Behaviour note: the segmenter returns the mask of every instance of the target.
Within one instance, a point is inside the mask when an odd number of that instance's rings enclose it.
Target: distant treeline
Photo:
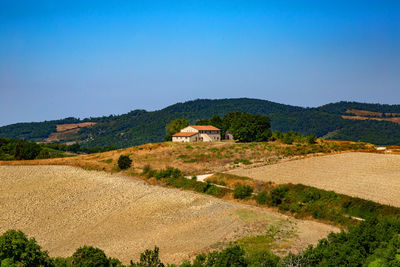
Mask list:
[[[42,143],[40,144],[23,140],[14,139],[0,138],[0,160],[29,160],[36,159],[55,158],[68,156],[72,153],[76,154],[81,153],[89,154],[94,153],[103,152],[115,149],[116,148],[111,146],[103,147],[94,147],[90,148],[86,147],[83,147],[78,144],[69,145],[61,144],[46,144]],[[66,153],[69,152],[70,154]]]

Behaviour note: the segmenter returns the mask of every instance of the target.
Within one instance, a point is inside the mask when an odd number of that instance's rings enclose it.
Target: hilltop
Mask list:
[[[157,111],[134,110],[126,114],[83,119],[69,118],[58,120],[41,122],[21,123],[0,127],[0,137],[7,138],[15,138],[38,142],[65,143],[69,144],[78,142],[87,147],[104,146],[111,145],[121,148],[153,142],[161,142],[165,134],[165,125],[172,120],[178,118],[187,118],[192,124],[201,119],[208,119],[214,115],[223,116],[230,112],[239,110],[245,112],[270,116],[272,130],[285,132],[290,131],[295,131],[306,135],[315,134],[319,137],[336,140],[362,141],[382,145],[400,145],[400,105],[369,104],[353,102],[342,102],[330,104],[314,108],[306,108],[276,103],[265,100],[242,98],[236,99],[222,99],[214,100],[200,99],[172,105]]]

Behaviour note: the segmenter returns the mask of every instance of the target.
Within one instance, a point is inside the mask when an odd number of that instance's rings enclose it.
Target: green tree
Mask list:
[[[22,160],[24,157],[24,147],[21,141],[20,141],[16,144],[15,148],[15,152],[14,156],[16,160]]]
[[[266,116],[247,113],[238,113],[232,118],[230,126],[228,130],[233,135],[235,139],[241,142],[264,141],[268,140],[272,134],[270,130],[270,119]]]
[[[230,267],[232,266],[237,267],[246,266],[248,265],[244,256],[244,251],[239,246],[235,246],[233,247],[229,247],[223,250],[217,258],[214,266],[219,267]]]
[[[107,257],[103,250],[90,246],[84,246],[79,248],[78,248],[73,255],[73,266],[86,267],[97,267],[110,266],[110,261]]]
[[[21,231],[9,230],[0,236],[0,260],[1,266],[11,266],[15,263],[17,267],[21,265],[26,266],[52,266],[53,264],[52,260],[48,255],[47,251],[41,251],[41,247],[37,244],[34,238],[28,239],[26,235]]]
[[[128,155],[121,155],[118,160],[118,167],[122,170],[123,170],[127,169],[131,167],[132,161]]]
[[[171,141],[172,139],[172,135],[179,132],[182,129],[188,126],[189,126],[189,121],[185,119],[177,119],[173,120],[165,126],[166,131],[166,135],[164,139],[164,141]]]
[[[196,121],[196,125],[210,125],[210,121],[205,119],[201,119]]]
[[[159,249],[157,246],[153,249],[155,250],[145,250],[140,256],[140,261],[136,263],[133,263],[131,260],[131,267],[163,267],[165,266],[161,261],[159,258]]]

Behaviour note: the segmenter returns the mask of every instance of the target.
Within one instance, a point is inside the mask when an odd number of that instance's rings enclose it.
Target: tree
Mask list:
[[[159,249],[157,246],[153,249],[155,250],[148,250],[148,249],[140,255],[140,261],[137,263],[133,263],[131,260],[131,266],[134,267],[163,267],[165,266],[161,261],[159,258]]]
[[[14,156],[16,160],[22,160],[24,157],[24,147],[21,141],[17,143],[15,148],[15,152]]]
[[[74,266],[91,267],[108,266],[110,265],[110,261],[107,257],[103,250],[90,246],[84,246],[79,248],[78,248],[72,257],[73,257],[73,264]]]
[[[172,135],[179,132],[182,129],[188,126],[189,126],[189,121],[185,119],[177,119],[173,120],[165,126],[166,131],[166,135],[164,139],[164,141],[171,141],[172,139]]]
[[[205,119],[201,119],[196,121],[196,125],[210,125],[210,121]]]
[[[230,127],[228,130],[233,135],[235,139],[241,142],[267,141],[272,134],[270,130],[270,119],[266,116],[247,113],[239,113],[234,114],[230,119],[231,122]]]
[[[131,167],[132,161],[128,155],[121,155],[118,160],[118,165],[121,170],[123,170],[127,169]]]
[[[21,231],[9,230],[0,236],[0,260],[1,266],[11,266],[15,264],[18,266],[22,265],[25,266],[52,266],[52,260],[48,255],[47,251],[41,251],[41,247],[37,244],[35,238],[28,239],[26,235]]]

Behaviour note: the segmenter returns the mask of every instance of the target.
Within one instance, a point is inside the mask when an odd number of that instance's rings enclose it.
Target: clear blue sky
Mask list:
[[[175,103],[198,98],[219,98],[250,97],[303,106],[314,106],[342,100],[400,104],[400,1],[337,0],[299,1],[171,1],[79,1],[67,0],[38,1],[0,0],[0,125],[26,121],[41,121],[71,116],[84,117],[126,113],[134,109],[156,110]]]

